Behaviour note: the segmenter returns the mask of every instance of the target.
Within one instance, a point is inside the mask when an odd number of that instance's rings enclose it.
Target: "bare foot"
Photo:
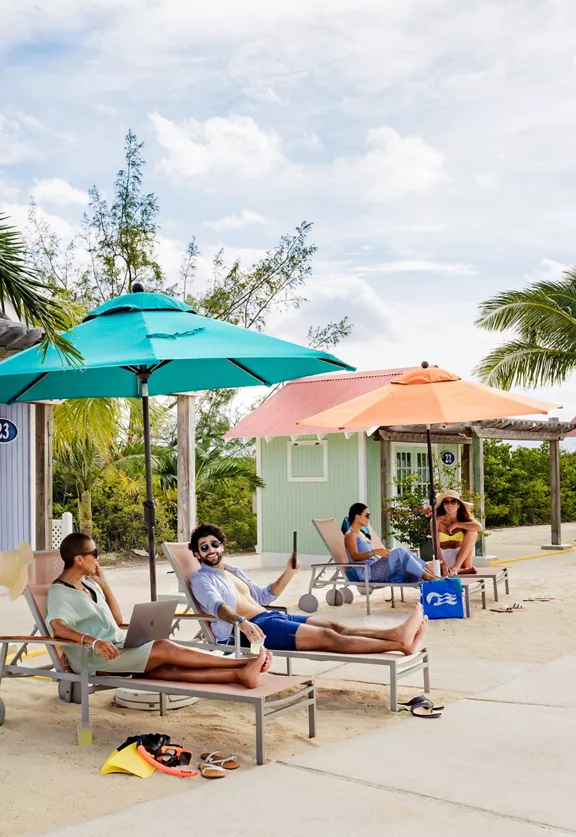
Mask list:
[[[422,622],[417,632],[411,645],[407,647],[405,653],[408,655],[417,653],[421,649],[424,636],[428,621],[428,617],[424,617]]]
[[[255,688],[259,685],[261,673],[266,660],[266,651],[262,646],[260,653],[257,657],[249,658],[247,664],[242,668],[237,670],[237,677],[240,684],[250,689]]]
[[[265,649],[266,657],[266,658],[262,667],[261,672],[264,673],[268,671],[272,663],[273,657],[273,655],[271,651]]]
[[[423,609],[421,603],[417,603],[412,613],[405,622],[396,629],[396,635],[398,640],[403,646],[410,647],[413,643],[417,632],[421,626],[423,621]]]

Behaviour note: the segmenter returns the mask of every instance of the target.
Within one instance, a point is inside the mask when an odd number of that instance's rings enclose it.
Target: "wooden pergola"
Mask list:
[[[548,549],[562,549],[569,545],[562,543],[561,532],[560,465],[560,443],[576,426],[576,422],[561,422],[557,419],[551,418],[547,420],[497,419],[449,425],[432,425],[432,442],[438,444],[463,444],[462,467],[462,479],[464,487],[480,498],[478,511],[481,522],[485,528],[484,454],[483,449],[484,439],[495,439],[511,441],[546,441],[550,444],[551,542],[541,547]],[[381,474],[381,497],[389,497],[393,493],[390,481],[391,443],[417,444],[426,442],[425,426],[380,426],[371,437],[380,442]],[[388,531],[387,515],[382,510],[382,531]],[[481,538],[481,553],[486,554],[485,538]]]

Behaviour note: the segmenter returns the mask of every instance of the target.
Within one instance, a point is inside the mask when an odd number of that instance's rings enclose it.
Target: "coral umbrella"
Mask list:
[[[423,362],[420,368],[408,371],[387,385],[297,422],[300,425],[312,425],[316,427],[346,429],[398,425],[425,425],[427,438],[430,497],[433,524],[434,566],[436,574],[440,572],[432,456],[431,425],[455,423],[533,414],[544,414],[561,406],[541,401],[467,381],[454,374]]]

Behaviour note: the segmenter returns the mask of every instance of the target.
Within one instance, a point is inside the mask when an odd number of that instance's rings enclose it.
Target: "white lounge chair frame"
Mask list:
[[[79,674],[72,672],[59,651],[80,644],[68,641],[56,640],[49,635],[42,610],[48,585],[45,580],[47,566],[53,569],[48,575],[50,581],[60,574],[62,566],[58,552],[35,553],[35,560],[31,568],[29,585],[24,594],[35,623],[31,636],[0,636],[0,684],[3,679],[42,676],[50,678],[58,683],[59,695],[65,702],[81,703],[81,725],[78,731],[78,744],[92,744],[89,708],[89,695],[97,691],[118,688],[149,691],[160,694],[160,715],[166,713],[165,694],[187,696],[244,703],[253,706],[255,712],[256,760],[259,765],[264,764],[265,754],[264,727],[268,723],[284,715],[306,708],[308,712],[309,738],[316,736],[316,705],[314,685],[312,679],[297,677],[286,678],[268,674],[261,675],[261,685],[254,689],[249,689],[233,684],[185,684],[178,682],[150,680],[143,677],[111,676],[99,676],[88,673],[88,647],[84,645],[81,670]],[[23,659],[30,644],[45,645],[51,661],[49,665],[31,666]],[[4,702],[0,697],[0,725],[4,722],[6,710]],[[11,643],[19,646],[10,662],[7,661]],[[292,688],[298,688],[298,692],[280,697],[281,693]],[[41,572],[37,572],[40,563],[44,565]],[[189,613],[190,618],[202,618]],[[39,588],[45,589],[38,595]],[[187,646],[194,643],[180,643]]]
[[[285,658],[287,665],[287,676],[292,676],[292,659],[300,659],[347,664],[368,664],[388,668],[390,681],[390,706],[392,712],[398,712],[398,682],[422,670],[424,691],[428,693],[430,689],[429,656],[427,649],[423,649],[415,654],[408,656],[393,653],[369,654],[347,654],[331,652],[297,651],[272,650],[275,657]],[[199,632],[200,640],[191,644],[197,647],[220,649],[227,648],[238,657],[248,650],[242,648],[240,642],[240,632],[237,625],[233,626],[234,644],[228,646],[217,643],[210,624],[214,619],[203,614],[199,605],[192,594],[189,582],[190,575],[197,570],[199,566],[197,561],[190,551],[187,543],[174,543],[164,542],[162,548],[175,573],[180,590],[184,592],[187,598],[189,612],[202,618]],[[275,606],[270,609],[286,610]]]
[[[390,588],[392,608],[395,607],[395,588],[400,589],[402,602],[404,599],[404,588],[419,588],[419,582],[360,582],[350,581],[346,575],[346,570],[353,567],[364,572],[365,580],[368,576],[369,565],[358,562],[350,562],[344,546],[344,536],[334,518],[311,520],[331,556],[330,561],[322,564],[313,564],[308,593],[300,598],[299,607],[307,612],[316,612],[319,602],[312,592],[315,589],[332,588],[327,595],[328,604],[352,603],[354,596],[351,587],[356,588],[365,598],[366,611],[369,616],[371,612],[370,594],[375,591]],[[482,608],[486,608],[485,580],[479,574],[469,578],[459,577],[463,584],[465,611],[467,619],[471,616],[470,598],[471,594],[480,593],[482,600]],[[370,526],[371,537],[375,548],[383,548],[383,544]],[[329,577],[325,574],[335,570]]]

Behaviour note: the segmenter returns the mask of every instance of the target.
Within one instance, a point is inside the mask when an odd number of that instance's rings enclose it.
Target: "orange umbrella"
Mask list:
[[[460,377],[437,367],[430,367],[425,361],[421,367],[405,373],[387,385],[297,422],[300,425],[343,429],[398,425],[427,425],[428,459],[433,527],[434,553],[437,561],[439,554],[437,538],[430,425],[498,418],[539,413],[544,414],[560,406],[462,380]]]

